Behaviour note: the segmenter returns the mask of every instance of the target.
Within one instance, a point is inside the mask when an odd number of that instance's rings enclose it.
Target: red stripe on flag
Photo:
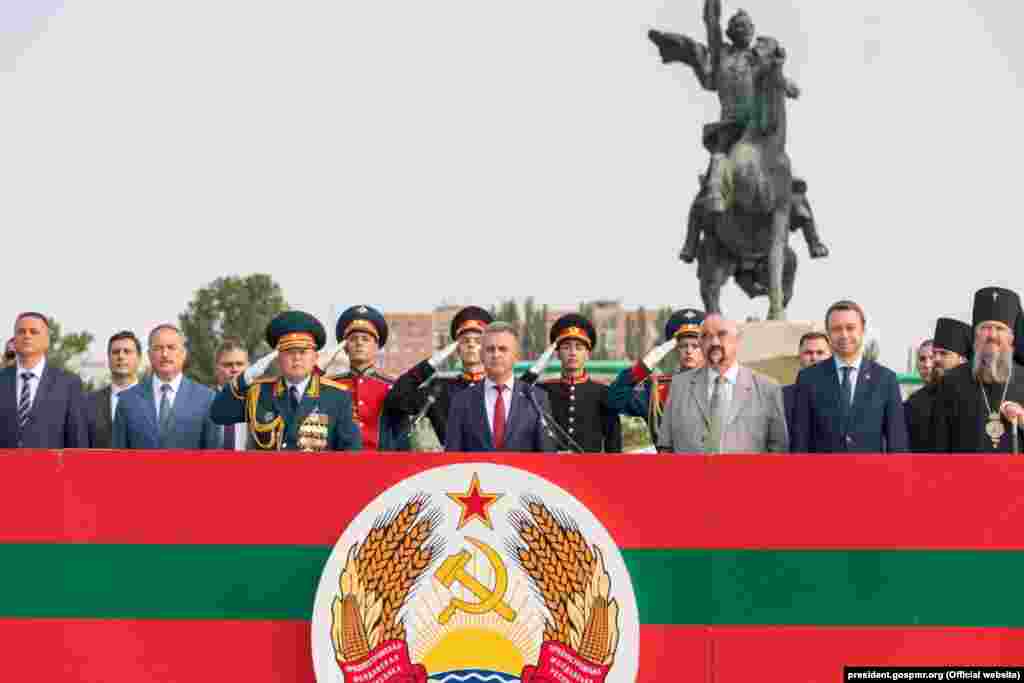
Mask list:
[[[165,683],[169,681],[271,683],[313,683],[309,622],[268,621],[114,621],[0,620],[4,679],[15,681],[47,681],[72,680],[81,683]],[[704,627],[641,626],[641,666],[638,681],[668,682],[705,680],[705,654],[708,644]]]
[[[570,491],[602,521],[622,548],[839,548],[1024,549],[1024,460],[1003,456],[682,456],[610,455],[578,456],[486,454],[389,454],[343,455],[156,453],[38,452],[0,457],[0,542],[29,541],[174,544],[179,543],[333,544],[352,517],[386,488],[425,469],[460,462],[489,461],[532,471]]]

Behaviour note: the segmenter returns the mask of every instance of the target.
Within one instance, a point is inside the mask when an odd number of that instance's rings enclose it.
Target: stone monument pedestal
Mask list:
[[[823,330],[821,323],[794,321],[757,321],[739,324],[742,337],[739,350],[738,359],[741,364],[776,379],[782,385],[793,383],[800,368],[798,349],[800,337],[807,332]]]

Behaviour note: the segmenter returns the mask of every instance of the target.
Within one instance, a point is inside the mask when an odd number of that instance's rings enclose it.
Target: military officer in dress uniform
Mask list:
[[[609,403],[613,411],[619,414],[645,418],[653,439],[657,441],[657,432],[665,402],[668,396],[672,375],[654,373],[657,364],[674,349],[678,349],[680,371],[704,367],[705,362],[700,344],[701,326],[706,315],[698,309],[686,308],[674,312],[667,322],[664,332],[666,341],[653,349],[632,367],[621,372],[609,387]]]
[[[935,400],[945,372],[965,363],[972,343],[970,326],[958,320],[947,318],[939,318],[936,324],[932,347],[932,369],[929,377],[924,378],[927,383],[915,392],[904,404],[904,414],[906,419],[910,450],[914,452],[932,452],[932,419]]]
[[[268,326],[265,338],[274,351],[250,366],[244,373],[236,377],[219,392],[210,409],[212,422],[223,425],[245,422],[249,425],[249,448],[268,450],[357,450],[361,448],[361,435],[352,418],[352,400],[349,392],[340,385],[314,371],[318,350],[324,346],[326,335],[323,325],[313,316],[300,311],[290,311],[277,315]],[[281,378],[258,379],[276,357],[281,373]]]
[[[571,313],[558,318],[550,330],[549,339],[554,344],[561,363],[561,378],[543,382],[539,385],[547,391],[553,418],[584,452],[622,452],[622,435],[618,413],[611,409],[608,400],[608,386],[591,380],[586,370],[586,364],[597,337],[594,327],[589,320],[579,314]]]
[[[406,420],[410,429],[415,425],[411,424],[425,415],[429,420],[440,443],[444,444],[446,439],[448,413],[452,397],[466,388],[474,386],[483,380],[484,372],[481,354],[481,343],[483,331],[494,318],[489,312],[477,306],[468,306],[459,311],[452,320],[450,325],[451,343],[400,376],[384,400],[384,413]],[[462,366],[462,372],[456,377],[437,377],[421,388],[423,384],[432,378],[447,359],[457,350]]]
[[[1022,442],[1024,419],[1024,367],[1014,362],[1014,328],[1021,313],[1020,299],[1016,293],[1003,288],[989,287],[976,292],[973,310],[973,355],[970,362],[945,373],[936,398],[933,417],[933,444],[935,452],[952,452],[1007,453]]]
[[[378,350],[386,344],[388,336],[388,326],[383,315],[373,307],[358,304],[341,313],[336,326],[336,339],[343,345],[350,362],[349,372],[331,378],[351,392],[354,406],[354,418],[362,433],[363,447],[368,450],[408,450],[408,432],[394,416],[384,414],[384,400],[395,382],[394,378],[377,371],[375,364]]]

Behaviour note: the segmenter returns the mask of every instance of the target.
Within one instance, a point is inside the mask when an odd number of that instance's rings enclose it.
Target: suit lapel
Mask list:
[[[706,425],[710,426],[710,411],[707,394],[708,372],[707,368],[703,368],[693,373],[693,375],[690,380],[690,391],[693,401],[697,404]]]
[[[159,427],[157,411],[154,403],[153,382],[153,376],[148,376],[142,381],[141,392],[143,403],[143,408],[144,414],[148,419],[151,424],[154,433],[159,434]]]
[[[34,412],[37,406],[41,405],[48,394],[52,391],[52,387],[56,380],[56,374],[50,364],[46,363],[32,404],[31,411]]]
[[[877,373],[875,372],[874,363],[870,361],[863,360],[857,378],[857,382],[854,391],[854,398],[850,414],[850,424],[855,424],[855,419],[859,416],[873,389]]]
[[[8,412],[14,416],[14,421],[16,424],[17,408],[18,399],[16,395],[16,369],[12,368],[1,371],[0,373],[0,403],[3,407],[3,412]]]
[[[509,418],[506,424],[505,441],[507,444],[513,436],[523,416],[528,409],[527,405],[531,402],[524,392],[530,391],[530,387],[514,381],[513,385]]]
[[[753,380],[751,371],[744,367],[740,367],[738,371],[736,384],[733,390],[733,395],[730,404],[729,414],[726,424],[731,424],[739,415],[750,402],[753,386]]]
[[[478,389],[474,389],[478,395],[478,399],[472,402],[475,407],[475,416],[482,426],[481,433],[485,434],[485,445],[492,450],[494,446],[493,434],[488,419],[486,401],[486,381],[481,381]],[[506,427],[506,436],[508,431]]]

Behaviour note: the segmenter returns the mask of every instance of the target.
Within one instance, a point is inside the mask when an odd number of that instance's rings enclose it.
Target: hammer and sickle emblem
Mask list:
[[[481,600],[477,603],[469,602],[453,597],[448,605],[437,618],[440,624],[445,625],[458,610],[471,614],[481,615],[493,611],[509,622],[515,621],[516,612],[503,600],[508,587],[507,570],[498,553],[486,544],[474,538],[465,538],[484,554],[494,571],[495,583],[493,590],[486,587],[466,571],[465,566],[472,557],[470,551],[464,550],[447,558],[435,573],[435,577],[444,587],[449,588],[457,581]]]

